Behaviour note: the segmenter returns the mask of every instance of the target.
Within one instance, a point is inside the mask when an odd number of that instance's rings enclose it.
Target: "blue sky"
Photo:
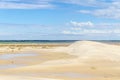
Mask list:
[[[120,38],[120,1],[118,0],[0,0],[0,40],[49,40],[107,40],[111,39],[114,40],[119,40]]]

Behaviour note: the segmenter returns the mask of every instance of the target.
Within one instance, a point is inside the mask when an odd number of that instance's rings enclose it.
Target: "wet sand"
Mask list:
[[[10,44],[8,45],[4,44],[0,45],[0,80],[120,80],[120,59],[118,59],[116,58],[120,58],[120,56],[118,55],[120,51],[120,46],[104,44],[91,42],[90,41],[86,41],[84,42],[80,42],[79,45],[71,45],[70,47],[70,44],[46,44],[42,45],[32,44],[31,45],[25,44]],[[109,54],[109,58],[105,56]],[[97,54],[100,53],[101,55]],[[113,58],[113,60],[110,59]],[[77,48],[74,47],[76,46]],[[117,55],[118,57],[115,56]]]

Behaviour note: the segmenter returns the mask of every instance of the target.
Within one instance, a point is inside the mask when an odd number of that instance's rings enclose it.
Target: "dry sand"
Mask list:
[[[2,45],[0,49],[0,56],[7,54],[11,54],[13,55],[19,53],[17,54],[29,53],[36,54],[32,56],[28,55],[29,56],[16,56],[11,58],[11,55],[7,56],[7,59],[5,58],[0,59],[0,66],[3,66],[2,68],[0,67],[0,80],[120,80],[120,46],[116,45],[113,45],[102,43],[90,41],[78,41],[68,46],[66,45],[57,45],[57,46],[50,44],[43,47],[44,46],[36,45],[26,45],[28,46],[22,45],[20,46],[16,45],[11,47],[10,45]]]

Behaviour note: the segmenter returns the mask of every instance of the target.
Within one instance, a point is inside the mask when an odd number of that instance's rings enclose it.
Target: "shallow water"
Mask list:
[[[16,53],[14,54],[4,54],[0,55],[0,59],[5,60],[14,58],[19,57],[32,56],[37,56],[37,54],[33,53]]]
[[[19,67],[23,66],[25,65],[20,65],[12,64],[8,64],[6,65],[0,65],[0,69],[6,69]]]
[[[53,75],[58,76],[65,77],[76,78],[89,78],[94,76],[92,75],[86,74],[74,73],[57,73]]]
[[[32,56],[37,56],[39,54],[35,53],[13,53],[15,54],[11,53],[7,53],[9,54],[1,54],[0,56],[0,60],[8,60],[8,61],[12,59],[21,57],[22,60],[22,57],[26,57],[29,56],[27,57]],[[24,66],[23,64],[13,64],[9,63],[11,64],[0,64],[0,69],[4,69],[13,68]]]
[[[49,76],[47,77],[51,76],[60,77],[71,78],[75,79],[76,78],[89,78],[96,77],[96,75],[84,74],[80,73],[68,72],[70,73],[66,72],[62,72],[64,73],[44,73],[34,74],[28,73],[27,75],[27,73],[24,75],[31,76],[39,75],[44,76]]]
[[[87,78],[96,77],[93,75],[88,74],[76,73],[68,72],[70,73],[63,72],[65,73],[51,73],[50,75],[56,76],[57,77],[61,77],[74,78]]]

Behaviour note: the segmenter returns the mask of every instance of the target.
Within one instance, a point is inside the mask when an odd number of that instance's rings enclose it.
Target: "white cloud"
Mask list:
[[[70,30],[62,31],[63,34],[79,35],[84,34],[120,34],[120,29],[106,30],[100,30],[94,29],[90,30],[86,29],[82,29],[82,30],[75,32],[77,31],[70,31],[72,30],[68,31]]]
[[[103,0],[102,1],[98,0],[0,0],[0,8],[9,9],[29,9],[33,8],[31,9],[36,8],[41,8],[39,9],[44,8],[51,8],[55,7],[56,3],[55,5],[54,2],[61,3],[72,4],[82,6],[97,7],[103,7],[108,5],[111,4]],[[59,5],[58,3],[57,5]],[[100,5],[102,6],[99,6]]]
[[[75,5],[81,5],[81,6],[102,7],[110,4],[105,1],[105,0],[60,0],[65,3],[64,3],[75,4]],[[100,4],[98,5],[98,4]],[[99,6],[100,5],[100,6]]]
[[[93,15],[99,17],[107,18],[118,19],[120,18],[120,0],[60,0],[63,2],[68,4],[72,4],[80,6],[83,6],[81,7],[85,6],[85,8],[80,8],[79,12],[84,14],[88,14]]]
[[[71,34],[71,31],[65,31],[67,30],[61,32],[64,34]]]
[[[118,2],[112,2],[111,5],[110,5],[106,7],[93,10],[81,10],[79,11],[80,13],[89,14],[100,17],[104,17],[108,18],[119,19],[120,17],[120,1]]]
[[[76,27],[88,27],[86,26],[91,27],[95,25],[91,22],[90,21],[86,22],[81,22],[71,21],[69,24]]]
[[[30,0],[26,1],[22,0],[1,0],[0,3],[0,8],[3,9],[39,9],[48,8],[52,8],[55,6],[51,4],[50,5],[51,0]]]
[[[89,34],[101,34],[99,35],[104,34],[106,35],[111,34],[116,34],[116,35],[120,34],[120,27],[119,29],[120,23],[96,23],[98,24],[92,23],[92,26],[94,27],[91,27],[91,24],[88,23],[91,23],[90,21],[86,22],[79,22],[79,23],[75,21],[72,21],[72,24],[68,26],[71,26],[67,29],[62,31],[63,34],[76,35],[86,34],[84,35]],[[85,27],[80,27],[83,26]]]

